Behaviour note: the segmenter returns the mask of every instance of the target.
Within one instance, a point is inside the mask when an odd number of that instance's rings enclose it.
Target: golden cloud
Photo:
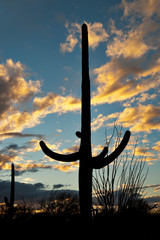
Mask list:
[[[73,51],[75,47],[78,42],[78,40],[75,36],[74,34],[69,34],[66,39],[66,42],[64,43],[60,43],[60,49],[62,53],[68,52],[72,52]]]
[[[153,130],[160,130],[160,106],[156,106],[151,104],[145,105],[140,105],[142,104],[138,105],[139,106],[125,108],[122,112],[117,112],[113,114],[107,115],[109,116],[104,116],[101,114],[98,115],[96,119],[95,117],[92,122],[92,130],[95,131],[101,127],[110,125],[108,124],[110,123],[106,123],[108,120],[117,118],[116,121],[117,124],[122,126],[126,128],[130,128],[131,132],[137,133],[138,132],[146,132],[150,133]],[[145,141],[148,142],[148,140]]]
[[[80,110],[80,108],[81,100],[68,95],[69,96],[63,97],[63,96],[52,93],[48,93],[47,96],[43,97],[35,97],[33,101],[33,114],[42,115],[40,116],[45,116],[50,113],[65,113],[69,111],[75,111]]]
[[[157,16],[157,20],[160,15],[159,10],[160,6],[160,2],[156,0],[149,1],[147,0],[134,0],[130,2],[126,1],[127,0],[122,0],[120,6],[124,9],[123,18],[128,17],[132,17],[130,22],[124,32],[122,30],[116,29],[115,24],[113,20],[111,20],[110,29],[111,27],[111,33],[116,35],[111,43],[108,45],[106,53],[110,56],[119,56],[123,55],[125,57],[138,58],[145,54],[149,49],[156,50],[159,46],[159,40],[158,40],[160,36],[159,31],[160,28],[159,23],[156,19]],[[139,16],[139,20],[137,20],[136,16]]]
[[[106,54],[109,56],[116,57],[123,56],[123,57],[136,59],[141,57],[150,50],[155,50],[160,47],[159,46],[159,41],[157,41],[159,37],[159,28],[160,30],[159,24],[151,19],[146,19],[144,18],[140,23],[136,25],[131,24],[128,31],[117,30],[114,21],[112,20],[110,24],[111,32],[112,33],[116,35],[113,39],[107,46]]]
[[[124,8],[124,16],[127,16],[137,14],[135,15],[140,14],[138,15],[142,16],[146,18],[149,18],[155,14],[159,15],[160,17],[159,7],[160,9],[160,2],[156,0],[148,1],[149,0],[144,0],[138,1],[140,0],[135,0],[131,2],[125,1],[127,0],[122,0],[121,6]]]
[[[160,84],[160,62],[158,58],[155,62],[150,62],[147,66],[143,67],[142,59],[137,60],[136,62],[129,58],[124,58],[120,57],[118,58],[112,58],[110,62],[108,62],[104,65],[96,69],[92,72],[97,76],[95,82],[98,86],[96,91],[92,95],[92,104],[94,105],[108,103],[112,103],[118,101],[123,101],[131,98],[141,93],[147,92],[149,90],[158,87]]]
[[[104,122],[106,122],[110,119],[114,119],[118,117],[119,113],[114,113],[112,114],[111,114],[107,116],[103,116],[103,114],[100,114],[96,117],[98,118],[94,118],[91,124],[92,130],[93,131],[95,131],[99,129],[101,127],[106,126],[108,125]]]
[[[20,132],[26,127],[31,127],[35,125],[39,122],[38,118],[36,119],[32,119],[31,115],[28,111],[22,110],[21,111],[18,109],[22,109],[25,104],[31,100],[31,98],[35,96],[40,90],[41,83],[38,81],[26,80],[25,66],[19,62],[14,63],[11,59],[8,59],[5,64],[0,64],[0,100],[1,104],[0,109],[0,122],[1,120],[0,129],[1,134],[8,132]]]
[[[101,42],[105,42],[108,38],[109,36],[105,29],[103,28],[103,24],[99,22],[96,22],[92,24],[90,23],[86,23],[88,26],[88,35],[89,47],[93,48],[94,49],[99,46],[100,41]]]
[[[79,166],[79,161],[74,162],[65,164],[61,163],[58,164],[53,166],[54,169],[57,170],[65,172],[71,172],[76,171]]]
[[[31,160],[27,160],[27,163],[18,163],[15,165],[15,169],[18,171],[23,171],[32,170],[36,169],[35,170],[39,168],[47,169],[51,169],[52,167],[52,165],[47,165],[40,163],[35,163]]]
[[[64,149],[60,152],[63,154],[70,154],[76,152],[80,151],[79,150],[79,145],[73,145],[72,147]]]
[[[98,155],[104,148],[104,146],[102,145],[92,145],[92,156],[98,156]]]
[[[108,44],[107,48],[106,53],[108,56],[116,57],[123,56],[127,58],[129,57],[134,58],[138,58],[142,56],[144,54],[150,49],[150,46],[149,46],[145,43],[143,33],[142,26],[138,28],[133,30],[132,28],[129,32],[130,33],[123,33],[119,34],[119,30],[114,30],[114,34],[115,32],[117,35],[114,39],[112,43]]]
[[[118,122],[123,125],[123,126],[128,128],[129,127],[131,131],[136,132],[146,132],[150,133],[153,130],[160,130],[160,106],[156,106],[151,104],[147,105],[140,105],[135,107],[125,108],[123,112],[121,113],[120,114],[118,118]]]
[[[160,152],[160,141],[159,141],[154,144],[156,145],[151,148],[157,152]]]
[[[135,156],[142,156],[149,157],[153,157],[154,155],[150,150],[149,152],[149,147],[136,147],[135,152]]]
[[[124,10],[124,17],[133,16],[127,27],[123,30],[116,28],[114,20],[110,20],[110,31],[113,37],[107,46],[106,54],[111,57],[110,62],[93,71],[97,75],[96,82],[98,85],[97,92],[95,90],[93,102],[95,104],[108,102],[111,103],[117,100],[122,101],[129,99],[141,93],[144,93],[152,88],[156,88],[160,83],[160,60],[156,51],[160,45],[159,39],[160,37],[160,27],[159,22],[155,20],[152,16],[156,17],[160,16],[159,12],[160,2],[155,0],[153,1],[144,0],[140,1],[136,0],[130,2],[123,0],[121,6]],[[152,55],[152,59],[150,62],[148,56]],[[137,14],[141,17],[136,19]]]
[[[100,42],[105,42],[108,38],[109,36],[105,29],[103,28],[103,24],[99,22],[96,22],[92,24],[86,22],[86,23],[88,26],[88,35],[89,47],[93,48],[94,50],[97,46],[98,47]],[[65,53],[66,52],[72,52],[74,49],[79,40],[78,39],[77,34],[79,35],[79,39],[80,39],[81,31],[81,25],[77,23],[73,23],[69,24],[68,21],[65,25],[66,28],[69,34],[66,39],[65,43],[60,43],[60,48],[61,52]]]
[[[25,68],[20,62],[14,63],[11,59],[7,59],[6,64],[0,64],[0,100],[1,104],[0,109],[0,115],[13,108],[13,105],[18,102],[18,103],[22,103],[27,102],[37,93],[40,91],[40,85],[41,87],[40,81],[31,81],[33,80],[26,81],[24,72]]]
[[[22,157],[18,156],[14,153],[10,154],[12,153],[8,154],[0,154],[0,169],[7,169],[5,170],[11,169],[11,163],[16,163],[14,164],[19,165],[19,161],[22,161],[23,160]]]
[[[80,110],[80,99],[76,99],[71,96],[61,97],[63,96],[52,94],[54,93],[50,93],[45,97],[35,97],[33,101],[33,112],[23,111],[22,112],[16,109],[10,107],[10,111],[8,111],[4,112],[0,117],[1,121],[0,130],[0,134],[3,134],[9,132],[20,132],[24,129],[27,128],[31,128],[41,123],[41,118],[44,118],[47,114],[54,113],[59,113],[57,114],[65,113],[71,111],[75,111]]]

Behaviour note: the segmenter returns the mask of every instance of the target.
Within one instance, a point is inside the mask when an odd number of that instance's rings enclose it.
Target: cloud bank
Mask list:
[[[96,131],[101,127],[107,126],[109,122],[116,119],[119,124],[135,133],[143,132],[150,133],[154,130],[160,130],[160,106],[147,102],[156,98],[159,93],[158,89],[160,85],[160,57],[159,53],[160,45],[160,17],[159,10],[160,5],[159,1],[135,0],[131,2],[123,0],[119,6],[123,11],[122,21],[127,19],[128,25],[122,29],[118,29],[115,21],[111,19],[107,31],[101,22],[87,23],[89,35],[89,46],[95,51],[101,43],[107,44],[104,52],[107,57],[106,63],[96,68],[91,71],[96,88],[92,94],[92,105],[97,106],[103,104],[111,104],[117,102],[122,103],[123,108],[121,112],[116,112],[107,116],[100,114],[92,120],[92,131]],[[0,140],[13,137],[33,137],[29,144],[29,141],[24,148],[26,152],[31,152],[39,151],[38,139],[42,137],[41,134],[22,134],[23,130],[34,127],[41,123],[43,118],[52,113],[61,114],[72,112],[79,111],[81,107],[81,100],[70,95],[62,95],[50,92],[44,96],[37,95],[41,92],[41,80],[34,81],[28,78],[25,72],[25,66],[21,63],[8,59],[5,64],[0,64],[0,122]],[[11,161],[18,163],[17,168],[26,170],[29,169],[36,169],[39,167],[53,168],[64,171],[75,170],[78,165],[56,164],[51,165],[47,164],[34,163],[30,160],[24,163],[23,158],[22,148],[16,145],[9,144],[7,148],[2,148],[0,151],[1,156],[0,169],[9,169]],[[76,46],[80,46],[81,34],[81,24],[76,22],[72,23],[66,22],[65,27],[67,31],[66,41],[60,44],[60,51],[63,53],[75,51]],[[54,145],[50,144],[53,150],[60,150]],[[67,153],[74,149],[63,149]],[[153,94],[149,95],[150,90],[155,90]]]

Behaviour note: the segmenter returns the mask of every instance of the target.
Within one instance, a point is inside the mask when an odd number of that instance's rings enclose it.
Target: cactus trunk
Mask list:
[[[11,176],[11,185],[10,200],[10,212],[13,212],[14,207],[14,203],[15,189],[15,182],[14,169],[14,165],[12,162]]]
[[[80,210],[82,215],[87,219],[91,217],[92,195],[92,176],[91,157],[92,159],[91,150],[91,128],[90,121],[91,123],[90,102],[90,89],[89,68],[88,43],[88,37],[87,26],[84,24],[82,27],[82,108],[81,131],[81,135],[80,156],[79,179],[79,188],[80,206]]]
[[[7,197],[4,197],[4,199],[6,206],[8,209],[9,216],[12,218],[14,213],[14,204],[15,188],[15,176],[14,169],[14,165],[12,162],[11,169],[11,183],[10,198],[10,202],[9,202]]]

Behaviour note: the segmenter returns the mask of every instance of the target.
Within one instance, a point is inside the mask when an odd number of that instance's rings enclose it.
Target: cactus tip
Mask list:
[[[125,133],[125,140],[128,142],[130,138],[131,134],[131,133],[128,129]]]
[[[41,149],[43,147],[45,143],[43,142],[45,141],[41,141],[39,142]]]
[[[82,31],[87,31],[87,24],[85,22],[82,26]]]

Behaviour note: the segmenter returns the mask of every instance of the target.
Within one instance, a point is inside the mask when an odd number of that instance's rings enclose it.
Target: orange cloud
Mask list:
[[[159,31],[160,27],[158,23],[151,18],[142,18],[142,20],[138,23],[140,24],[133,24],[133,22],[128,26],[128,30],[123,31],[117,29],[113,20],[110,23],[111,33],[117,36],[113,37],[113,41],[108,44],[107,47],[106,53],[108,56],[117,57],[123,56],[123,57],[136,59],[141,57],[145,54],[150,50],[155,50],[160,47],[159,46],[159,42],[157,41],[159,37]]]
[[[69,172],[76,171],[79,166],[79,161],[74,162],[65,164],[61,163],[58,164],[53,166],[54,169],[57,170],[65,172]]]
[[[79,145],[73,145],[72,147],[64,149],[60,152],[63,154],[70,154],[76,152],[80,151],[79,150]]]
[[[66,39],[66,42],[64,43],[60,43],[60,49],[62,53],[68,52],[72,52],[73,51],[75,47],[78,42],[78,40],[75,36],[74,34],[69,34]]]
[[[53,113],[57,113],[61,114],[70,111],[75,111],[80,109],[80,99],[77,99],[71,96],[66,96],[66,97],[52,93],[48,93],[48,95],[44,97],[34,97],[40,90],[41,85],[40,81],[35,81],[29,80],[28,82],[25,78],[26,76],[24,72],[26,68],[19,62],[15,63],[10,59],[6,61],[6,64],[0,64],[0,100],[1,104],[0,109],[0,118],[1,122],[0,129],[0,134],[2,135],[6,133],[16,132],[20,132],[27,128],[31,128],[41,123],[41,119],[45,117],[48,114]],[[23,109],[26,103],[32,99],[33,97],[33,112]],[[8,137],[12,137],[9,134]],[[4,136],[7,137],[7,135]]]
[[[114,39],[112,43],[108,44],[107,48],[106,53],[108,56],[117,57],[121,56],[134,58],[138,58],[140,57],[147,52],[150,48],[150,46],[145,43],[144,38],[144,31],[140,25],[139,28],[133,30],[132,28],[128,33],[123,33],[119,34],[119,30],[115,30],[114,33],[118,34],[117,35]],[[146,25],[142,26],[144,27],[146,27]]]
[[[31,120],[31,115],[28,111],[22,110],[25,104],[31,100],[40,90],[41,85],[40,81],[26,80],[25,70],[25,66],[19,62],[14,63],[11,59],[8,59],[5,64],[0,64],[0,100],[1,104],[0,107],[0,119],[1,123],[0,128],[0,133],[2,134],[8,132],[20,132],[26,127],[31,127],[37,124],[38,119]]]
[[[160,17],[159,7],[160,9],[160,2],[156,0],[148,1],[149,0],[144,0],[138,1],[140,0],[135,0],[131,2],[125,1],[127,0],[122,0],[121,6],[124,8],[124,16],[127,16],[137,14],[146,18],[149,18],[155,14],[159,15]]]
[[[136,132],[146,132],[150,133],[153,130],[160,130],[160,106],[156,106],[151,104],[147,105],[140,105],[135,107],[125,108],[123,112],[121,113],[120,114],[118,118],[118,122],[123,125],[123,126],[128,128],[129,127],[131,131]]]
[[[13,108],[15,103],[19,103],[20,104],[28,102],[34,95],[40,91],[40,87],[41,85],[40,81],[31,81],[33,80],[26,81],[24,72],[25,68],[20,62],[18,62],[14,63],[11,59],[8,59],[5,64],[0,64],[0,100],[1,104],[0,109],[0,116],[6,113],[6,111],[11,111]]]
[[[124,12],[123,15],[123,19],[127,17],[132,17],[130,22],[128,23],[127,27],[124,31],[117,29],[113,20],[111,20],[110,29],[111,27],[111,33],[115,35],[113,41],[108,45],[106,54],[113,57],[117,56],[121,56],[134,58],[138,58],[140,57],[150,50],[156,50],[159,46],[159,42],[158,40],[160,36],[159,32],[160,28],[158,21],[154,20],[157,18],[158,19],[160,15],[159,10],[160,6],[160,2],[156,0],[149,1],[147,0],[140,0],[142,1],[137,0],[129,1],[123,0],[119,6],[123,8]],[[137,22],[137,15],[140,18]]]
[[[129,58],[123,58],[112,58],[110,62],[108,62],[104,65],[96,69],[92,72],[97,76],[95,82],[98,86],[96,91],[92,95],[92,104],[94,105],[108,103],[112,103],[118,101],[123,101],[131,98],[141,93],[147,92],[147,91],[160,85],[160,77],[159,79],[160,71],[160,62],[158,58],[155,62],[150,62],[144,67],[142,63],[142,59],[137,60],[136,62]]]
[[[75,111],[80,110],[80,99],[76,99],[71,96],[61,97],[63,96],[52,94],[54,93],[50,93],[45,97],[35,97],[33,101],[33,110],[32,112],[24,111],[19,111],[18,109],[10,108],[10,111],[7,111],[3,113],[0,117],[1,121],[0,130],[0,134],[4,135],[2,134],[9,132],[20,132],[27,128],[31,128],[41,123],[41,119],[45,117],[47,115],[51,113],[59,113],[57,114],[65,113],[71,111]]]
[[[33,101],[33,114],[43,117],[50,113],[64,113],[70,111],[75,111],[80,110],[80,108],[81,100],[73,97],[69,95],[64,97],[64,96],[59,95],[52,93],[48,93],[47,96],[43,97],[35,97]]]
[[[27,160],[27,163],[18,163],[15,165],[15,169],[18,171],[33,170],[35,170],[39,168],[51,169],[52,167],[52,165],[47,165],[40,163],[35,163],[31,160]]]
[[[149,151],[149,147],[136,147],[135,152],[135,156],[143,156],[148,157],[152,157],[155,155],[153,153]]]
[[[93,48],[94,49],[99,46],[100,41],[101,42],[105,42],[108,38],[109,36],[105,29],[103,28],[103,24],[99,22],[96,22],[92,24],[90,23],[86,23],[88,26],[88,35],[89,47]]]
[[[104,149],[104,146],[102,145],[92,145],[92,156],[98,156],[100,152]]]
[[[96,117],[98,118],[94,118],[91,124],[92,130],[92,131],[96,131],[97,130],[101,127],[107,126],[108,123],[106,123],[108,120],[117,118],[119,113],[114,113],[112,114],[111,114],[107,116],[103,116],[103,114],[100,114]]]
[[[156,145],[151,148],[157,152],[160,152],[160,141],[159,141],[154,144]]]
[[[122,126],[131,130],[131,132],[137,133],[138,132],[146,132],[150,133],[153,130],[160,130],[160,106],[156,106],[151,104],[147,105],[140,105],[138,106],[125,108],[122,112],[117,112],[113,114],[107,115],[109,116],[104,116],[100,113],[97,118],[93,119],[92,124],[92,130],[95,131],[101,127],[106,126],[107,126],[111,123],[104,123],[109,120],[117,118],[116,122],[117,124]]]
[[[81,37],[81,24],[75,23],[73,23],[69,24],[68,21],[65,25],[66,28],[69,34],[66,39],[65,43],[60,43],[60,48],[61,52],[65,53],[66,52],[72,52],[77,44]],[[101,42],[105,42],[108,38],[109,36],[105,29],[103,28],[103,24],[99,22],[96,22],[92,24],[86,22],[86,23],[88,26],[88,34],[89,48],[90,46],[93,50],[94,49],[99,46],[100,41]],[[77,35],[78,33],[78,37]]]
[[[111,57],[110,61],[98,68],[93,70],[93,73],[97,76],[95,81],[98,86],[96,91],[93,93],[92,102],[94,104],[112,103],[116,101],[123,101],[131,98],[141,93],[144,93],[153,88],[156,88],[160,83],[160,60],[156,51],[159,47],[160,29],[159,23],[152,16],[159,16],[159,10],[160,4],[157,0],[153,1],[144,0],[140,1],[136,0],[130,2],[123,0],[121,6],[124,10],[124,17],[129,16],[133,16],[132,19],[124,30],[118,29],[116,28],[114,20],[110,20],[110,32],[113,37],[109,43],[108,41],[106,54]],[[152,58],[150,61],[147,54],[152,54]],[[138,20],[136,19],[137,13],[140,17]]]

